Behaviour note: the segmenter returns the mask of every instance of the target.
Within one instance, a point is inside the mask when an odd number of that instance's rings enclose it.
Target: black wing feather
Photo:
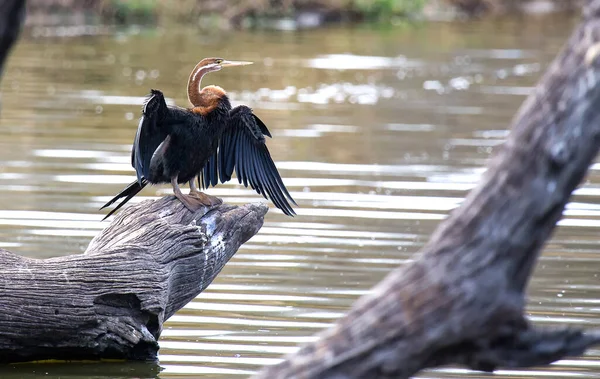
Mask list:
[[[201,173],[201,176],[199,180],[202,188],[207,188],[210,186],[216,186],[218,183],[218,152],[216,151],[209,159]]]
[[[144,188],[148,183],[146,179],[142,178],[141,182],[135,181],[131,183],[122,191],[114,197],[103,206],[99,209],[103,209],[111,205],[121,198],[125,199],[122,201],[103,218],[102,222],[107,218],[113,214],[124,205],[132,198]]]
[[[237,129],[233,129],[231,134],[226,132],[225,135],[229,135],[229,142],[228,146],[223,146],[224,150],[225,150],[224,154],[227,158],[227,162],[225,170],[225,176],[220,178],[223,181],[227,181],[231,180],[231,176],[234,170],[235,164],[235,147],[237,139],[239,132]]]
[[[215,152],[215,154],[211,157],[209,162],[210,164],[210,170],[211,180],[210,184],[215,187],[218,183],[218,170],[217,165],[218,159],[217,152]]]
[[[219,177],[224,181],[231,179],[226,179],[226,173],[225,175],[226,170],[225,170],[227,162],[227,157],[224,153],[227,149],[230,143],[231,138],[231,134],[227,134],[222,137],[221,145],[225,147],[218,149],[218,163]]]
[[[159,146],[165,139],[169,133],[167,125],[162,123],[162,121],[167,113],[168,109],[162,92],[157,90],[152,90],[150,95],[144,105],[138,128],[134,142],[132,153],[132,165],[136,171],[138,181],[141,185],[142,179],[150,177],[150,163],[154,153]]]
[[[212,176],[213,171],[213,167],[215,171],[217,167],[216,165],[217,153],[216,151],[211,157],[209,157],[206,163],[198,176],[198,180],[201,188],[207,188],[211,186],[215,186],[216,184],[212,184],[215,178]],[[216,175],[215,173],[215,177],[218,178]]]
[[[272,175],[267,175],[267,181],[269,184],[272,191],[270,195],[273,201],[276,206],[284,211],[293,211],[290,205],[286,201],[281,189],[282,187],[278,186],[277,179]],[[262,156],[262,161],[266,162],[269,167],[268,163],[271,159],[266,149],[260,152]],[[267,166],[266,168],[266,172],[272,172]],[[284,191],[285,189],[284,185],[283,187]],[[273,167],[275,167],[273,163]]]
[[[297,206],[296,202],[293,199],[289,193],[283,182],[281,177],[278,175],[274,175],[273,178],[277,183],[278,186],[281,190],[284,195],[291,200],[292,203]],[[265,149],[263,150],[263,154],[265,154],[265,162],[270,166],[270,170],[273,171],[277,172],[277,169],[272,159],[268,150],[265,145]]]
[[[261,178],[261,186],[264,190],[262,195],[266,197],[267,193],[268,195],[276,206],[286,212],[288,207],[282,206],[280,197],[276,195],[278,195],[273,185],[272,181],[267,172],[265,172],[264,167],[261,167],[256,169]],[[262,158],[257,156],[257,160]]]
[[[163,121],[168,112],[168,109],[162,92],[157,90],[152,90],[143,107],[142,113],[134,141],[131,157],[131,163],[136,171],[137,180],[130,184],[122,191],[105,204],[101,209],[109,206],[113,204],[118,200],[123,199],[118,205],[105,216],[105,219],[114,213],[124,205],[147,185],[152,158],[156,151],[162,143],[168,144],[168,138],[169,130],[167,126]]]
[[[266,126],[256,115],[252,114],[253,117],[256,123],[260,129],[263,135],[265,135],[271,138],[273,138],[272,137],[267,127]]]
[[[265,136],[271,137],[269,130],[263,122],[246,106],[238,106],[230,111],[228,123],[219,142],[217,158],[209,160],[203,171],[205,187],[216,184],[217,175],[222,183],[230,180],[235,170],[239,183],[246,187],[250,185],[256,192],[268,199],[272,200],[276,207],[280,209],[287,215],[291,216],[296,215],[290,203],[297,205],[287,190],[271,157],[265,142]],[[217,163],[216,168],[213,162]]]
[[[208,172],[207,166],[205,166],[204,169],[202,169],[198,175],[198,180],[199,184],[202,189],[207,188],[208,188],[208,180],[206,177],[206,176]]]
[[[245,140],[245,135],[239,132],[237,147],[239,150],[239,154],[236,154],[236,166],[239,166],[241,168],[240,173],[241,171],[240,178],[243,183],[244,187],[248,187],[248,171],[247,167],[248,161],[248,152],[245,150],[249,149]]]
[[[249,182],[252,188],[254,188],[258,194],[262,194],[263,193],[262,188],[258,175],[257,168],[256,156],[253,154],[249,154],[248,158],[248,162],[249,170],[248,168],[249,176]]]

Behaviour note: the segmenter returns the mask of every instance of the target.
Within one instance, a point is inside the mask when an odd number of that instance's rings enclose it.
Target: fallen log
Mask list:
[[[93,239],[84,254],[72,255],[40,260],[18,256],[5,250],[0,250],[0,363],[17,362],[47,359],[69,360],[111,358],[141,360],[156,360],[159,345],[157,341],[161,333],[163,322],[195,297],[208,286],[241,245],[258,232],[268,209],[266,205],[250,204],[238,207],[225,204],[191,213],[172,195],[156,201],[146,201],[122,210],[109,226]]]
[[[544,242],[549,238],[572,192],[582,180],[600,147],[600,0],[590,0],[584,9],[584,18],[515,117],[509,139],[496,151],[481,182],[438,228],[414,262],[395,269],[368,294],[360,298],[348,313],[330,328],[319,334],[320,339],[306,345],[279,364],[264,368],[254,379],[299,378],[408,378],[422,369],[449,364],[462,364],[474,370],[491,371],[501,367],[508,368],[544,365],[566,356],[580,355],[590,346],[600,342],[600,331],[584,331],[568,328],[542,329],[530,324],[523,314],[526,301],[524,292]]]

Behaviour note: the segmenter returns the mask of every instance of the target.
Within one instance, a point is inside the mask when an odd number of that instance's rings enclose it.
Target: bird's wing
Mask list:
[[[246,106],[238,106],[230,111],[228,123],[219,142],[218,150],[209,160],[200,176],[200,184],[205,188],[216,185],[219,178],[222,183],[230,180],[234,170],[240,183],[246,187],[249,185],[266,198],[272,200],[276,207],[282,210],[286,215],[293,216],[295,213],[290,203],[297,205],[286,188],[272,159],[265,143],[265,136],[272,137],[264,123]]]
[[[143,178],[149,178],[150,170],[150,163],[155,152],[158,148],[165,140],[169,133],[169,128],[167,124],[163,122],[168,112],[168,109],[162,92],[157,90],[151,90],[151,93],[147,99],[143,107],[142,117],[140,119],[132,150],[132,165],[136,171],[138,183],[141,184]]]

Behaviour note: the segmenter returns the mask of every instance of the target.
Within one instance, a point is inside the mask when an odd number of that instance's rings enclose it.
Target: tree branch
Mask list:
[[[416,261],[394,270],[368,294],[358,300],[348,314],[329,329],[320,333],[320,339],[303,347],[280,364],[264,369],[253,378],[407,378],[424,368],[447,364],[463,364],[477,370],[492,371],[499,367],[522,367],[549,363],[562,357],[581,354],[587,347],[600,342],[600,330],[587,333],[576,330],[537,330],[528,324],[523,315],[525,289],[543,244],[550,236],[573,190],[580,183],[598,151],[600,138],[600,0],[588,1],[584,19],[515,117],[509,139],[495,153],[481,182],[436,230]]]
[[[2,76],[3,68],[3,64],[13,44],[16,40],[18,36],[25,17],[25,0],[4,0],[0,2],[0,77]]]

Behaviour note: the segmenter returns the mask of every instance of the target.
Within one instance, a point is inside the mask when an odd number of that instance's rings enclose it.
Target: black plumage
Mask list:
[[[145,103],[133,146],[131,160],[138,178],[101,208],[108,207],[118,200],[123,199],[105,218],[114,213],[148,184],[171,183],[175,194],[189,210],[195,210],[202,206],[218,205],[222,200],[198,191],[195,182],[197,177],[202,188],[207,188],[230,180],[235,170],[239,182],[245,186],[250,186],[272,202],[288,216],[296,214],[289,202],[296,204],[284,185],[265,143],[265,136],[272,137],[266,126],[248,107],[243,105],[233,108],[224,90],[215,86],[208,86],[199,91],[201,78],[205,73],[229,66],[247,64],[247,62],[231,62],[218,58],[207,58],[200,62],[192,72],[188,85],[188,95],[194,108],[168,107],[161,91],[153,90]],[[182,194],[178,184],[190,183],[190,195]]]

